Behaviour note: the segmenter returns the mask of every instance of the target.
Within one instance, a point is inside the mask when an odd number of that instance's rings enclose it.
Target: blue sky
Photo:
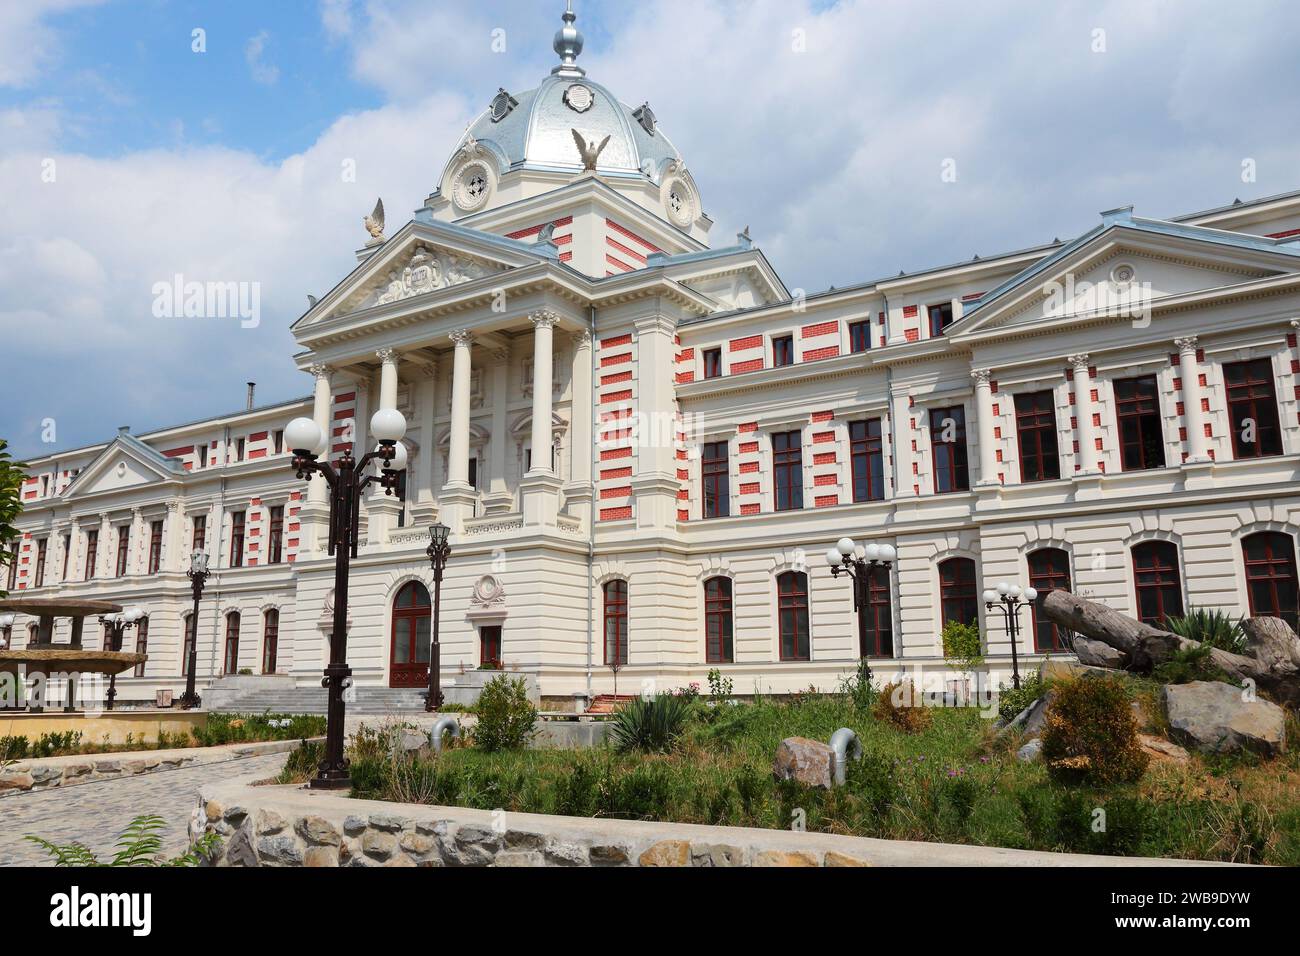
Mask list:
[[[41,422],[54,418],[58,449],[106,439],[123,423],[140,431],[240,408],[245,380],[256,380],[264,402],[305,394],[310,383],[292,365],[290,322],[352,267],[364,216],[382,194],[391,221],[403,219],[430,193],[461,130],[500,86],[526,90],[549,71],[561,0],[489,0],[471,5],[432,0],[27,0],[0,5],[0,328],[6,359],[0,378],[0,431],[21,455],[42,452]],[[1300,14],[1290,2],[1182,0],[974,4],[952,0],[577,0],[586,68],[629,104],[649,100],[699,182],[718,244],[746,225],[792,288],[819,289],[1071,236],[1090,227],[1101,209],[1134,202],[1140,215],[1165,216],[1300,187],[1300,61],[1293,50]],[[262,324],[158,319],[150,313],[151,286],[179,272],[203,279],[260,283]],[[356,183],[339,182],[343,161],[356,163]],[[206,53],[190,50],[195,28],[206,31]],[[495,30],[505,30],[506,52],[491,48]],[[806,53],[793,50],[793,31],[806,35]],[[959,173],[954,183],[940,178],[949,160]],[[50,160],[59,171],[54,183],[40,177]],[[1258,174],[1243,182],[1246,160]]]

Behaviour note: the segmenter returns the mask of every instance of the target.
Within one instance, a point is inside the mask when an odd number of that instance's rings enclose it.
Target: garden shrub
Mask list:
[[[1183,684],[1202,680],[1231,682],[1235,683],[1212,661],[1211,656],[1214,646],[1205,642],[1198,647],[1190,647],[1174,651],[1168,660],[1156,666],[1152,673],[1152,677],[1162,684]]]
[[[872,684],[873,676],[868,659],[864,658],[859,660],[854,675],[841,679],[841,691],[858,711],[870,711],[875,702],[876,692]]]
[[[614,712],[610,725],[609,738],[615,749],[620,752],[638,751],[648,753],[662,753],[669,749],[681,732],[691,709],[691,698],[670,694],[662,694],[647,698],[636,698]]]
[[[1193,608],[1186,615],[1167,617],[1162,624],[1166,629],[1182,637],[1215,647],[1236,654],[1246,654],[1246,638],[1239,619],[1235,620],[1220,609]]]
[[[526,683],[523,678],[509,678],[503,674],[494,678],[485,685],[476,704],[478,722],[472,732],[473,743],[478,748],[487,752],[524,749],[531,737],[539,713],[528,698]]]
[[[946,663],[955,670],[965,674],[973,673],[984,665],[983,643],[978,627],[975,623],[962,623],[951,620],[945,623],[941,632],[942,646]]]
[[[1150,758],[1140,747],[1137,725],[1122,678],[1114,676],[1090,676],[1056,683],[1056,697],[1047,711],[1042,739],[1044,759],[1052,776],[1064,782],[1086,782],[1104,785],[1137,781],[1145,771]]]
[[[1023,678],[1019,689],[1004,687],[999,687],[998,704],[999,717],[1005,722],[1009,722],[1027,707],[1045,694],[1049,687],[1038,672],[1032,672]]]
[[[873,707],[872,714],[879,720],[889,724],[906,733],[917,733],[929,727],[932,719],[931,713],[923,705],[922,694],[914,688],[911,681],[900,683],[889,683],[882,689]]]
[[[322,743],[313,741],[302,741],[299,746],[289,753],[284,766],[277,780],[278,783],[287,785],[307,782],[314,778],[324,757],[324,747]]]

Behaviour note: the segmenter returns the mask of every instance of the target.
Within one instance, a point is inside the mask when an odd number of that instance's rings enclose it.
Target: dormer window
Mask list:
[[[720,348],[706,349],[703,354],[704,378],[708,379],[711,378],[721,377],[723,373],[722,362],[722,351]]]
[[[518,101],[503,88],[499,88],[499,92],[494,98],[490,107],[492,123],[497,123],[506,118],[518,105]]]
[[[656,134],[657,123],[655,115],[647,101],[640,107],[634,111],[633,116],[647,133],[652,137]]]
[[[936,338],[942,336],[947,328],[954,322],[954,313],[952,301],[928,306],[929,324],[929,333],[931,338]]]
[[[792,335],[773,337],[772,343],[773,351],[773,367],[782,367],[794,365],[795,361],[794,340]]]

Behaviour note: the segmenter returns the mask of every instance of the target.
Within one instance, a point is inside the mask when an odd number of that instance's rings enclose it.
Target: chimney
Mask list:
[[[247,382],[247,410],[252,411],[254,406],[256,382]]]

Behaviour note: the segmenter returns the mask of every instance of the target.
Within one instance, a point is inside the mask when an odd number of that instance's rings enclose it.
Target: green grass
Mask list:
[[[939,709],[927,730],[906,735],[879,721],[844,697],[808,696],[796,704],[765,702],[707,710],[700,704],[671,752],[651,755],[619,754],[608,748],[583,751],[509,751],[490,754],[460,746],[433,760],[359,756],[352,765],[357,796],[479,809],[786,829],[801,814],[809,831],[1061,851],[1300,864],[1300,775],[1294,754],[1268,764],[1246,761],[1217,767],[1217,778],[1196,758],[1188,765],[1156,763],[1138,783],[1101,789],[1063,785],[1051,781],[1042,765],[1015,761],[1015,738],[996,738],[990,722],[973,709]],[[772,758],[781,739],[797,735],[825,741],[841,725],[854,729],[862,740],[865,759],[850,765],[846,787],[827,792],[772,779]],[[1105,829],[1094,828],[1098,809],[1105,812]]]

